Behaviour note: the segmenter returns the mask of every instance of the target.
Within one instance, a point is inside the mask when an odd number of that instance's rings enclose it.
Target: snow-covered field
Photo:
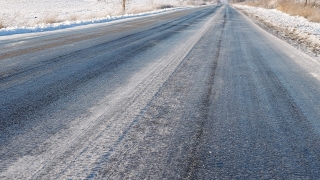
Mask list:
[[[3,35],[50,30],[51,30],[98,22],[105,22],[114,19],[124,18],[130,16],[138,16],[166,11],[171,9],[156,10],[161,6],[172,6],[179,7],[188,5],[188,4],[178,0],[127,0],[126,11],[124,12],[122,8],[122,0],[0,0],[0,26],[5,27],[0,30],[0,36]]]
[[[303,43],[314,48],[317,52],[320,48],[320,23],[309,22],[308,20],[302,17],[298,16],[291,16],[275,9],[268,9],[257,7],[253,7],[244,5],[234,4],[233,6],[243,11],[251,17],[257,19],[263,23],[271,25],[279,31],[283,31],[286,35],[289,35],[291,39],[296,39],[299,43]]]

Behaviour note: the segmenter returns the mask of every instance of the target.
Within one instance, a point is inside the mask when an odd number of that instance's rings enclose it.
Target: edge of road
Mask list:
[[[246,17],[252,21],[252,22],[260,27],[270,34],[286,42],[298,50],[316,59],[320,62],[320,51],[318,47],[313,45],[313,43],[311,42],[306,38],[301,37],[300,35],[294,32],[290,31],[284,27],[277,26],[258,17],[253,14],[248,13],[244,10],[232,5],[229,6],[237,10]]]

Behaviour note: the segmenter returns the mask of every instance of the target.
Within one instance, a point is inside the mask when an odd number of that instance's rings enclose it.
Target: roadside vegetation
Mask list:
[[[269,8],[273,8],[294,16],[301,16],[307,19],[312,22],[320,22],[320,1],[314,0],[316,1],[304,0],[306,1],[288,0],[271,1],[269,0],[258,0],[254,1],[249,1],[241,2],[246,5],[260,7]]]
[[[3,21],[3,17],[1,16],[0,16],[0,29],[5,28]]]

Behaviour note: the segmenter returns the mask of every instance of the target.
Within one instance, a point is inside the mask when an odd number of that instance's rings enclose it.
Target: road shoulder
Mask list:
[[[266,17],[260,16],[252,11],[250,11],[246,8],[243,8],[247,6],[237,5],[232,5],[232,6],[243,14],[248,17],[256,24],[269,33],[285,41],[297,49],[320,61],[320,39],[319,39],[313,34],[308,33],[304,32],[298,32],[296,28],[291,28],[285,25],[279,25],[272,21],[272,19],[267,19]]]

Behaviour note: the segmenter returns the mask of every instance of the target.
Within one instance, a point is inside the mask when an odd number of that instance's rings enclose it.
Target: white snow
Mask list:
[[[122,15],[114,16],[107,15],[106,17],[89,19],[79,20],[72,21],[68,20],[62,22],[56,23],[43,23],[37,24],[33,26],[24,26],[18,27],[20,26],[14,26],[1,29],[0,30],[0,36],[6,35],[19,34],[25,33],[36,32],[48,31],[67,28],[72,27],[96,23],[100,23],[127,18],[132,17],[136,17],[143,16],[160,13],[168,11],[180,9],[181,8],[169,8],[165,9],[151,11],[148,11],[143,13],[131,14],[126,14]]]
[[[180,7],[187,5],[184,1],[176,0],[127,0],[126,12],[123,12],[121,0],[0,0],[0,23],[4,28],[0,29],[0,36],[6,35],[53,30],[71,27],[88,24],[105,22],[117,19],[121,19],[130,17],[143,16],[154,14],[176,9],[178,8],[172,8],[157,10],[157,6],[166,5]]]
[[[320,23],[309,22],[308,20],[303,17],[297,16],[291,16],[275,9],[268,9],[257,7],[253,7],[244,5],[234,4],[233,6],[237,8],[245,11],[248,13],[258,17],[260,19],[264,20],[264,21],[272,24],[275,26],[281,27],[288,30],[293,32],[298,33],[302,36],[307,36],[309,40],[313,41],[315,43],[320,44]]]

